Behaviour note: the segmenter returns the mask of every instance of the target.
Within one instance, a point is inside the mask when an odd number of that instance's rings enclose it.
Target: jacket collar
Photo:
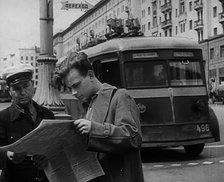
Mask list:
[[[9,108],[9,118],[11,122],[15,121],[20,115],[20,114],[24,114],[24,110],[17,105],[13,103]],[[32,101],[32,103],[37,112],[38,113],[43,112],[40,106],[34,101]]]
[[[98,92],[97,98],[95,100],[93,108],[93,119],[97,120],[98,122],[103,123],[105,120],[108,110],[109,110],[110,102],[111,101],[114,90],[118,89],[117,88],[108,84],[104,83]]]

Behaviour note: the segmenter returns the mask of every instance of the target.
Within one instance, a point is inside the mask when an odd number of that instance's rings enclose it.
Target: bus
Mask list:
[[[135,101],[139,109],[143,141],[142,148],[157,147],[166,147],[183,146],[187,154],[197,156],[202,152],[206,143],[215,142],[220,141],[219,126],[218,121],[213,111],[208,104],[208,96],[202,52],[197,43],[186,38],[164,37],[129,37],[112,39],[92,47],[80,51],[86,53],[93,66],[96,76],[101,82],[105,82],[116,86],[119,88],[126,88]]]
[[[7,88],[7,85],[5,80],[1,80],[0,78],[0,102],[10,102],[11,101],[11,97]]]

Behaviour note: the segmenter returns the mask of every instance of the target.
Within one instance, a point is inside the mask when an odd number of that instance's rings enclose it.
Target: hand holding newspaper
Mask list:
[[[34,154],[45,155],[49,160],[48,165],[45,172],[50,182],[85,182],[95,178],[99,176],[104,175],[102,168],[99,163],[94,152],[87,151],[87,138],[76,134],[71,129],[71,125],[74,120],[46,120],[46,119],[41,122],[39,126],[29,133],[14,143],[6,146],[0,147],[0,150],[11,151],[17,153],[22,153],[24,152],[30,155],[36,155]]]

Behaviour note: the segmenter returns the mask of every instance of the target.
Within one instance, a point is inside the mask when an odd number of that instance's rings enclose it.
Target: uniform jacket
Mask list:
[[[42,119],[54,119],[54,115],[51,111],[44,107],[40,106],[36,103],[33,100],[34,107],[36,108],[37,114],[36,120],[34,123],[29,114],[24,113],[20,110],[13,104],[9,107],[1,111],[0,112],[0,146],[2,146],[10,144],[16,141],[31,131],[38,126]],[[15,177],[14,179],[7,179],[8,182],[21,181],[32,182],[36,176],[37,174],[37,170],[35,166],[33,165],[32,161],[27,158],[21,163],[16,165],[7,159],[7,155],[5,151],[0,151],[0,167],[4,172],[6,178],[9,178],[6,176]]]
[[[100,177],[93,180],[95,182],[144,182],[143,175],[142,166],[140,154],[140,148],[142,139],[141,137],[141,133],[139,117],[139,111],[136,106],[135,101],[130,97],[125,89],[118,89],[114,87],[107,84],[103,84],[103,87],[99,91],[96,98],[93,102],[92,106],[90,106],[92,111],[92,116],[89,120],[93,121],[88,140],[88,150],[97,152],[98,159],[106,175]]]

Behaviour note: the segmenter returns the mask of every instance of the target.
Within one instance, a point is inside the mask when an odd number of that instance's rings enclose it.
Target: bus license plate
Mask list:
[[[197,124],[196,127],[197,132],[201,134],[210,132],[209,124]]]

